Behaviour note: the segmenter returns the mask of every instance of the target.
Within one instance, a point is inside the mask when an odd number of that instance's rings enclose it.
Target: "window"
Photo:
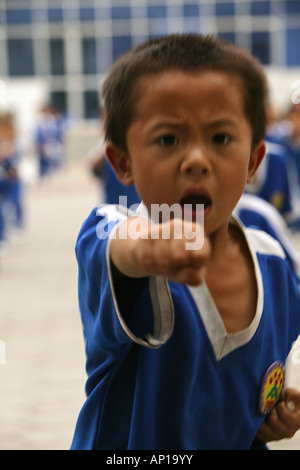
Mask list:
[[[6,17],[7,23],[8,25],[13,24],[31,23],[31,11],[28,9],[13,9],[11,10],[7,10],[6,13]]]
[[[266,65],[270,63],[270,41],[269,32],[265,31],[261,32],[252,32],[252,54],[259,59],[262,63],[262,64]]]
[[[132,37],[130,36],[116,36],[114,37],[113,38],[113,59],[114,61],[122,54],[129,50],[132,46]]]
[[[270,1],[260,1],[256,2],[251,2],[251,10],[250,10],[252,15],[269,15],[270,13]]]
[[[50,8],[48,11],[48,18],[49,22],[62,22],[63,20],[63,12],[61,8]]]
[[[196,3],[192,4],[187,4],[183,6],[183,13],[184,17],[194,17],[199,15],[199,8],[198,4],[194,4]]]
[[[64,114],[66,113],[67,106],[66,97],[66,92],[62,91],[56,91],[51,93],[51,105],[61,113]]]
[[[80,8],[80,13],[79,11],[80,16],[79,16],[81,21],[93,21],[95,18],[95,13],[93,8]]]
[[[86,74],[93,74],[97,73],[96,60],[96,42],[94,38],[84,38],[82,41],[83,69],[83,73]]]
[[[216,6],[216,15],[219,16],[231,16],[235,14],[235,7],[234,3],[230,2],[226,2],[228,3],[216,3],[215,8]]]
[[[300,2],[297,0],[287,0],[285,3],[286,12],[289,16],[290,15],[300,14]]]
[[[9,73],[10,76],[30,76],[34,74],[33,52],[32,41],[31,39],[8,39],[7,44],[8,53]]]
[[[51,39],[50,42],[50,49],[51,73],[54,75],[62,75],[65,73],[64,58],[64,47],[63,40],[61,39]]]
[[[112,7],[111,12],[111,16],[112,20],[116,20],[123,19],[129,20],[131,16],[131,12],[129,7]]]
[[[296,28],[298,29],[291,29],[287,30],[286,35],[287,33],[286,43],[287,47],[286,54],[286,61],[288,66],[300,66],[300,56],[299,52],[300,36],[300,29]]]
[[[84,94],[84,108],[85,118],[90,119],[94,119],[99,118],[99,96],[97,91],[85,91]]]
[[[167,16],[167,8],[164,6],[148,6],[148,16],[150,19],[157,18],[166,18]]]

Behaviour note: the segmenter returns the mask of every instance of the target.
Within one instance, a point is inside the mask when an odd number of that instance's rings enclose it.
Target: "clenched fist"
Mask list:
[[[110,255],[113,262],[120,272],[129,277],[143,277],[152,275],[162,275],[173,281],[195,286],[202,282],[206,262],[210,254],[210,245],[208,239],[204,236],[202,227],[193,222],[189,222],[179,219],[173,219],[167,222],[155,224],[148,220],[140,217],[133,217],[121,223],[110,247]],[[118,237],[118,232],[122,233],[122,237]]]

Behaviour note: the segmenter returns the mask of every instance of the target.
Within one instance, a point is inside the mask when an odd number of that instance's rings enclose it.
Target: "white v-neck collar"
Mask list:
[[[245,230],[243,225],[236,216],[231,216],[230,223],[236,226],[244,237],[250,252],[254,267],[255,275],[257,286],[257,302],[255,315],[250,325],[246,328],[240,331],[233,333],[227,331],[217,307],[205,281],[199,286],[193,287],[187,286],[197,306],[215,355],[216,359],[220,360],[225,356],[234,350],[249,342],[254,335],[258,326],[262,315],[264,299],[263,284],[260,270],[257,259],[255,247],[256,243],[251,237],[251,230]],[[137,210],[138,215],[149,218],[149,214],[145,205],[141,203]],[[263,251],[268,250],[268,243],[267,243]]]
[[[257,286],[257,302],[255,315],[251,323],[247,328],[235,333],[230,333],[227,331],[217,307],[205,281],[199,286],[193,287],[187,286],[197,306],[208,336],[214,351],[216,359],[220,360],[229,353],[241,346],[249,342],[254,335],[256,331],[260,321],[263,309],[263,287],[261,275],[256,254],[251,245],[246,233],[236,218],[232,218],[231,223],[235,224],[243,234],[247,243],[253,261]]]

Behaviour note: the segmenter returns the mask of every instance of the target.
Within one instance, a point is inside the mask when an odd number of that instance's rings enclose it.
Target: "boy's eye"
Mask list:
[[[163,146],[168,147],[173,146],[178,144],[179,140],[175,135],[169,134],[171,135],[167,135],[161,136],[158,140],[159,144]]]
[[[220,145],[224,145],[230,142],[230,137],[228,134],[224,133],[216,133],[212,138],[212,142],[215,144]]]

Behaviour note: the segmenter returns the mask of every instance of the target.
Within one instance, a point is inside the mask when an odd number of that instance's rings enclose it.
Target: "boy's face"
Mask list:
[[[134,103],[135,113],[127,133],[127,154],[112,145],[108,147],[108,155],[114,156],[119,176],[127,184],[134,183],[138,193],[150,212],[152,204],[205,204],[205,230],[208,235],[228,222],[229,217],[244,190],[245,184],[251,180],[264,154],[263,142],[251,153],[252,131],[244,111],[242,88],[238,78],[233,75],[211,71],[203,71],[191,74],[177,71],[165,71],[162,75],[144,76],[137,84]]]

